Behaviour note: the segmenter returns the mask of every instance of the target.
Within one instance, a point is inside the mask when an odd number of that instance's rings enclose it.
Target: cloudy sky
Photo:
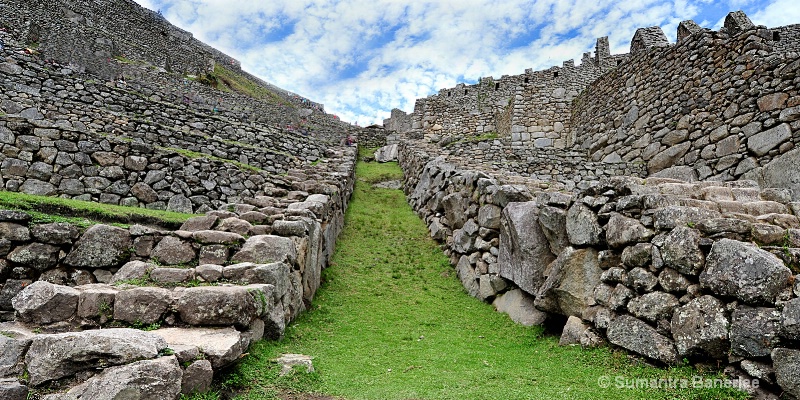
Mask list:
[[[145,7],[160,11],[172,23],[191,32],[199,39],[240,60],[244,69],[278,86],[324,104],[327,112],[336,114],[346,121],[365,125],[382,122],[394,107],[411,113],[415,100],[462,82],[473,84],[481,77],[522,74],[526,68],[545,69],[569,59],[579,62],[584,52],[593,51],[596,37],[609,36],[612,53],[627,53],[632,36],[638,27],[661,26],[673,43],[678,22],[692,18],[702,27],[719,29],[727,12],[742,9],[756,23],[771,27],[800,23],[800,9],[795,0],[731,0],[727,1],[693,0],[442,0],[436,1],[358,0],[134,0]]]

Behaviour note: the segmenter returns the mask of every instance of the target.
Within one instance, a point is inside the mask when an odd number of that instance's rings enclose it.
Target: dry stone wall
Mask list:
[[[84,230],[67,223],[31,224],[29,214],[15,211],[0,211],[0,320],[0,329],[5,357],[0,369],[0,391],[6,399],[25,399],[30,389],[36,391],[45,386],[59,393],[44,398],[85,398],[103,386],[114,393],[134,392],[148,398],[176,398],[179,393],[208,390],[214,371],[230,366],[245,353],[250,344],[263,338],[279,339],[287,325],[310,303],[320,283],[322,269],[327,266],[344,222],[344,212],[353,189],[355,148],[345,148],[312,169],[288,171],[287,180],[291,189],[272,189],[268,195],[250,197],[186,221],[177,231],[139,225],[123,228],[98,224]],[[130,373],[145,376],[147,384],[126,380]],[[149,365],[150,375],[141,373],[142,364]],[[28,371],[28,379],[18,381],[22,371]],[[143,350],[132,356],[130,346]],[[147,333],[130,327],[155,329]],[[164,387],[158,392],[148,392],[155,386]]]
[[[743,13],[735,19],[731,13],[726,22],[727,28],[719,32],[701,29],[683,36],[676,45],[662,44],[636,53],[629,60],[592,83],[572,104],[577,146],[587,151],[594,162],[610,157],[647,163],[648,172],[652,174],[673,166],[689,166],[697,179],[728,180],[757,177],[750,173],[794,149],[798,143],[796,109],[798,102],[797,84],[798,44],[795,26],[772,29],[753,26]],[[761,182],[771,186],[779,182]]]
[[[800,298],[800,203],[793,202],[791,189],[761,189],[752,181],[690,183],[664,178],[611,177],[599,180],[585,190],[574,192],[548,191],[546,183],[469,170],[447,163],[444,157],[433,157],[403,142],[398,158],[406,176],[404,189],[413,208],[428,225],[432,237],[441,242],[467,292],[494,305],[520,323],[533,324],[566,320],[560,344],[600,345],[610,343],[658,363],[674,364],[684,359],[706,362],[710,359],[727,366],[728,376],[741,378],[740,382],[757,382],[761,388],[741,387],[753,394],[765,395],[764,390],[800,397],[797,357],[800,353],[797,326]]]

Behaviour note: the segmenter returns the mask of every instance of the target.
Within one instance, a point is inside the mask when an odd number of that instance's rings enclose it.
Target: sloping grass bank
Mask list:
[[[279,396],[285,399],[324,399],[321,394],[348,399],[535,399],[745,398],[742,394],[731,390],[705,389],[632,389],[616,388],[615,376],[621,376],[625,383],[637,378],[654,379],[687,379],[704,372],[685,367],[666,370],[634,365],[624,353],[613,352],[606,348],[587,350],[576,347],[558,347],[558,337],[545,336],[541,328],[528,328],[513,323],[506,315],[495,312],[492,307],[467,295],[437,244],[430,239],[425,226],[408,206],[401,190],[372,189],[371,182],[401,177],[397,164],[358,163],[357,170],[358,181],[346,219],[345,229],[338,242],[332,266],[324,271],[324,283],[309,310],[287,329],[286,338],[279,342],[260,342],[252,348],[249,356],[221,381],[221,391],[238,393],[237,399],[267,399]],[[315,373],[296,372],[285,377],[278,377],[280,367],[271,360],[283,353],[299,353],[314,356]],[[603,377],[609,377],[611,388],[602,388]],[[219,398],[219,393],[206,394],[201,398]]]

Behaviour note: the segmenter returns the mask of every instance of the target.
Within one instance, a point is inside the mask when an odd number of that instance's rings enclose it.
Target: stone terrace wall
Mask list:
[[[136,393],[143,398],[177,399],[179,393],[208,390],[214,372],[230,366],[243,356],[250,344],[264,338],[279,339],[287,325],[310,303],[320,283],[321,270],[327,266],[344,222],[344,212],[353,189],[355,148],[346,149],[331,155],[330,159],[303,171],[293,170],[287,175],[288,189],[271,189],[267,196],[256,196],[191,219],[174,232],[135,224],[128,229],[96,224],[85,231],[66,223],[30,224],[30,216],[22,212],[0,211],[0,320],[0,340],[4,356],[0,369],[0,395],[9,400],[27,399],[29,390],[55,392],[46,399],[97,398],[99,390],[112,397],[120,393]],[[127,327],[158,329],[147,333]],[[26,371],[25,380],[17,379]]]
[[[731,180],[743,177],[756,178],[747,173],[768,164],[797,146],[800,113],[797,78],[798,53],[797,26],[770,29],[753,26],[744,14],[735,19],[731,13],[726,20],[726,28],[719,32],[691,28],[692,21],[682,23],[678,33],[684,32],[677,45],[657,46],[641,51],[593,83],[573,103],[572,125],[577,136],[576,145],[590,153],[592,160],[598,161],[610,156],[624,160],[646,162],[651,174],[675,165],[692,167],[698,179]],[[799,194],[797,183],[759,180],[764,184],[792,187]]]
[[[800,274],[800,203],[791,202],[791,189],[761,189],[752,181],[721,183],[686,183],[670,179],[618,177],[601,180],[583,192],[569,193],[541,190],[548,186],[528,179],[505,185],[506,177],[493,178],[482,172],[462,169],[404,144],[400,146],[399,160],[406,177],[404,188],[411,205],[429,227],[432,237],[441,242],[467,292],[492,304],[523,324],[565,323],[560,344],[600,345],[607,342],[660,363],[674,364],[683,359],[704,362],[712,359],[724,365],[729,376],[758,380],[762,388],[799,397],[800,325]],[[742,387],[754,395],[764,390]]]
[[[504,137],[509,137],[517,144],[527,143],[536,147],[549,147],[564,148],[573,141],[570,134],[570,101],[600,75],[626,59],[626,55],[609,55],[607,38],[599,38],[595,57],[585,54],[581,64],[577,68],[572,60],[564,62],[563,67],[553,67],[544,71],[527,70],[523,75],[503,76],[498,81],[490,77],[480,79],[480,83],[473,85],[460,84],[453,88],[440,90],[438,94],[417,101],[414,112],[410,117],[401,112],[394,113],[384,123],[389,129],[404,132],[410,129],[419,130],[430,139],[437,141],[443,137],[455,137],[474,136],[486,132],[494,132]]]

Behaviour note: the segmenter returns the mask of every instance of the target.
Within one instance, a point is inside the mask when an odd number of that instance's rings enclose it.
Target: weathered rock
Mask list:
[[[23,385],[15,378],[0,378],[0,398],[7,400],[27,400],[29,397],[29,391],[27,387]]]
[[[773,304],[775,297],[782,291],[790,285],[791,272],[776,256],[753,245],[727,239],[721,239],[713,244],[707,258],[706,267],[700,275],[700,282],[703,287],[719,295],[724,296],[734,297],[748,304]]]
[[[647,324],[629,315],[622,315],[612,320],[609,325],[607,332],[607,336],[610,343],[666,364],[673,364],[677,362],[677,355],[672,341],[660,334],[653,328]]]
[[[242,334],[231,327],[226,328],[163,328],[151,332],[160,336],[168,343],[170,347],[177,345],[198,347],[215,369],[220,369],[231,364],[239,358],[247,348],[249,344],[248,340]]]
[[[536,308],[544,311],[568,316],[572,315],[580,317],[585,308],[595,304],[594,289],[600,282],[602,271],[599,266],[597,251],[591,248],[579,249],[567,247],[551,265],[546,272],[546,280],[539,291],[535,302]]]
[[[671,232],[664,237],[659,246],[662,259],[665,265],[681,273],[689,275],[697,275],[702,269],[705,262],[705,258],[700,246],[700,235],[697,230],[683,226],[676,226]]]
[[[195,275],[195,272],[193,268],[154,268],[150,274],[150,279],[156,283],[171,284],[188,282],[194,279]]]
[[[375,151],[374,156],[376,162],[384,163],[386,162],[397,161],[398,149],[398,144],[393,144],[391,145],[384,146]]]
[[[11,222],[0,222],[0,238],[3,238],[13,242],[16,241],[21,242],[30,240],[30,230],[25,226],[17,223]]]
[[[181,319],[185,322],[192,325],[210,325],[214,326],[235,325],[241,328],[246,328],[259,314],[259,305],[256,299],[244,287],[218,286],[200,287],[188,288],[183,291],[177,305],[177,309]]]
[[[593,245],[599,243],[602,230],[598,222],[597,217],[588,207],[576,202],[569,209],[566,216],[566,229],[570,243],[576,246],[580,246]]]
[[[42,243],[36,242],[17,247],[5,257],[10,261],[42,271],[55,267],[58,263],[58,259],[60,251],[60,247]]]
[[[783,348],[777,348],[772,351],[771,356],[775,372],[776,381],[784,392],[792,396],[800,398],[800,350]]]
[[[175,399],[181,393],[182,371],[175,356],[169,356],[155,359],[139,361],[126,365],[109,368],[91,379],[67,392],[65,399],[72,400],[85,399],[104,400],[139,399]]]
[[[620,214],[614,213],[609,220],[606,226],[606,239],[610,247],[618,248],[627,245],[642,242],[647,242],[655,234],[649,229],[648,229],[637,220],[626,217]]]
[[[534,305],[534,297],[518,289],[514,289],[496,297],[493,304],[498,312],[507,313],[513,321],[526,326],[542,325],[547,318],[547,314],[536,309]]]
[[[671,330],[680,357],[707,356],[720,359],[726,356],[730,346],[728,332],[730,323],[725,315],[724,306],[721,302],[712,296],[706,295],[691,301],[684,306],[676,310],[671,320]]]
[[[189,365],[183,372],[181,384],[181,393],[188,395],[195,393],[204,393],[208,391],[211,385],[213,377],[213,369],[209,360],[196,360]]]
[[[155,358],[161,350],[167,347],[167,343],[161,338],[150,332],[124,328],[106,329],[35,336],[25,357],[31,385],[37,386],[48,381],[70,376],[80,371],[91,369],[101,365],[109,366],[125,364],[139,360]]]
[[[468,256],[462,256],[456,266],[457,275],[466,291],[470,296],[477,297],[479,296],[480,288],[478,279],[479,277],[470,263]]]
[[[558,345],[563,346],[577,344],[581,344],[581,339],[584,335],[584,334],[590,327],[579,318],[574,316],[570,316],[562,330]]]
[[[147,277],[151,271],[158,267],[154,264],[141,261],[130,261],[121,267],[113,277],[110,283],[113,283],[131,280],[141,279]]]
[[[25,337],[10,337],[13,335],[0,334],[0,378],[18,375],[23,373],[24,367],[24,356],[32,339]],[[3,392],[0,388],[0,394]]]
[[[12,305],[17,312],[20,319],[23,321],[35,324],[47,324],[70,319],[75,315],[78,303],[79,292],[73,288],[65,286],[56,285],[42,281],[38,281],[29,285],[12,299]]]
[[[198,231],[206,231],[211,229],[217,221],[218,221],[219,217],[212,215],[193,217],[187,220],[181,225],[180,230],[195,232]]]
[[[77,310],[78,317],[82,318],[99,319],[102,324],[113,318],[113,309],[116,295],[118,291],[117,289],[105,284],[92,284],[79,287],[79,296]]]
[[[257,235],[249,238],[243,245],[240,251],[233,255],[231,261],[235,263],[248,262],[259,264],[265,264],[279,262],[287,262],[291,264],[295,263],[297,259],[297,251],[294,243],[291,239],[283,237],[271,235]]]
[[[792,340],[800,340],[800,298],[795,298],[785,303],[781,316],[780,329],[781,335]]]
[[[740,306],[732,313],[730,330],[731,352],[735,355],[751,358],[767,357],[778,343],[777,331],[780,315],[774,308],[754,308],[746,306]]]
[[[672,317],[674,309],[680,305],[678,299],[673,295],[661,292],[652,292],[633,299],[628,302],[628,309],[634,316],[654,323],[662,319],[668,319]]]
[[[313,361],[313,357],[300,354],[284,354],[274,360],[276,362],[281,365],[281,369],[280,376],[291,374],[295,366],[305,366],[305,372],[308,373],[314,372]]]
[[[74,225],[67,223],[51,223],[47,224],[42,224],[31,227],[30,231],[33,238],[40,242],[56,245],[70,244],[79,237],[79,230]]]
[[[536,294],[545,280],[544,272],[547,267],[555,258],[550,251],[548,242],[538,223],[538,210],[533,202],[524,203],[509,203],[503,211],[503,215],[500,233],[500,245],[498,259],[498,264],[501,276],[512,281],[523,290],[530,294]]]
[[[631,288],[640,292],[650,292],[655,287],[658,282],[657,277],[645,269],[637,266],[627,273],[627,278],[626,286]]]
[[[477,219],[478,225],[490,229],[500,229],[501,225],[502,213],[502,209],[495,205],[490,204],[486,204],[479,209]]]
[[[223,274],[223,268],[221,265],[211,264],[202,264],[195,268],[195,272],[197,276],[208,282],[215,282],[222,278]]]
[[[566,213],[565,211],[555,207],[546,206],[541,209],[539,215],[539,222],[543,232],[548,241],[550,249],[553,254],[559,254],[563,249],[569,245],[569,239],[567,235],[566,224]]]
[[[699,224],[710,219],[722,218],[719,212],[702,208],[683,206],[676,206],[672,205],[656,210],[653,215],[654,227],[659,230],[670,230],[678,226],[687,226],[687,224]]]
[[[673,269],[665,268],[659,275],[658,279],[661,286],[665,291],[673,293],[680,292],[685,292],[691,283],[682,275]]]
[[[97,224],[87,229],[64,260],[64,263],[71,266],[81,268],[105,268],[118,266],[129,257],[132,240],[129,232],[120,228],[101,224]]]
[[[193,260],[196,256],[195,252],[190,243],[173,236],[166,236],[156,246],[151,253],[152,257],[161,263],[167,265],[174,265],[187,263]]]
[[[638,243],[634,245],[626,247],[623,251],[621,257],[622,263],[628,267],[645,267],[651,262],[652,256],[652,244],[648,243]]]
[[[133,289],[124,290],[117,293],[115,298],[114,315],[114,319],[124,321],[132,324],[136,323],[141,324],[151,324],[159,322],[169,309],[172,304],[172,295],[170,291],[166,289],[151,287],[141,287]]]

